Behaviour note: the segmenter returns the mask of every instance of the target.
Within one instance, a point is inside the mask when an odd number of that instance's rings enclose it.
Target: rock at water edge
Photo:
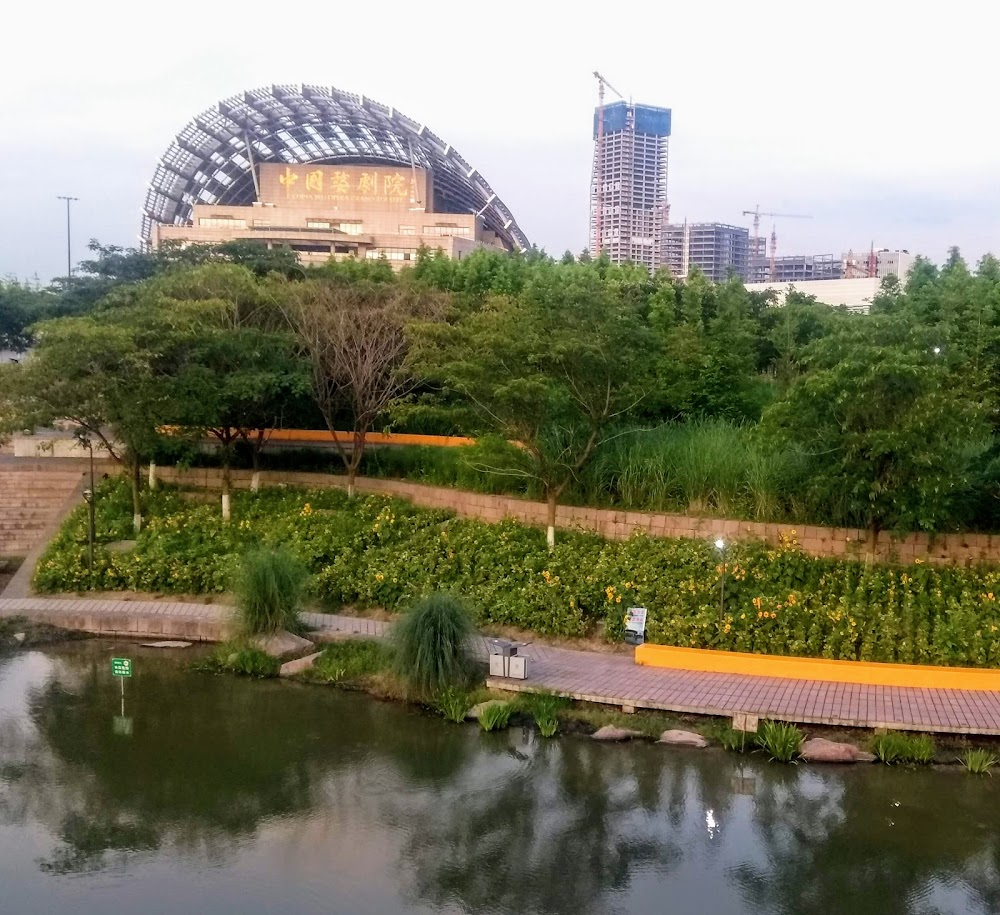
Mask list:
[[[272,635],[264,636],[259,636],[252,640],[253,644],[257,647],[276,658],[281,658],[293,655],[300,655],[315,647],[312,642],[283,630]]]
[[[685,746],[699,748],[704,748],[708,746],[708,742],[704,737],[697,733],[678,729],[672,729],[662,733],[658,741],[659,743],[680,746]]]
[[[621,728],[611,725],[606,725],[591,735],[592,739],[600,741],[623,741],[641,737],[644,735],[640,732],[632,729]]]
[[[284,663],[279,670],[279,677],[289,677],[294,676],[312,667],[316,660],[321,656],[322,652],[316,652],[301,658]]]
[[[822,738],[811,738],[801,744],[800,753],[801,758],[809,762],[843,763],[866,762],[874,761],[875,757],[851,744],[832,741]]]

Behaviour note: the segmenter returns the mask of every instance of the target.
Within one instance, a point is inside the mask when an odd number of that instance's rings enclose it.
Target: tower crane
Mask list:
[[[812,215],[777,213],[761,211],[758,203],[753,210],[742,210],[742,215],[753,215],[753,246],[750,260],[751,274],[751,282],[754,264],[753,259],[759,249],[760,230],[760,216],[775,218],[796,218],[805,219],[812,218]],[[777,240],[776,229],[772,225],[770,257],[770,277],[773,282],[776,278],[776,268],[775,264]]]
[[[596,70],[592,74],[598,80],[598,119],[595,173],[596,192],[595,197],[595,255],[597,259],[601,256],[603,238],[602,233],[604,169],[605,156],[604,151],[604,104],[605,88],[609,89],[623,101],[625,97]]]

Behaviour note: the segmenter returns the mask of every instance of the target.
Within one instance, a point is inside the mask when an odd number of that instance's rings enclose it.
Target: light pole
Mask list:
[[[720,606],[719,617],[720,623],[724,616],[725,585],[726,581],[726,562],[725,545],[724,539],[720,538],[715,541],[715,548],[719,551],[722,562],[722,575],[720,585]]]
[[[80,200],[79,198],[61,195],[57,195],[57,199],[66,200],[66,231],[67,253],[67,271],[66,276],[68,284],[72,274],[71,247],[71,202]]]

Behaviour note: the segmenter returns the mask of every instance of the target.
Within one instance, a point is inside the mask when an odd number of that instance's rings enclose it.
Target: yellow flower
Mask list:
[[[740,618],[741,619],[745,619],[745,613],[741,613]]]
[[[375,577],[377,581],[379,581],[380,582],[384,580],[384,574],[382,573],[376,573]]]
[[[752,603],[755,608],[760,609],[762,605],[762,597],[757,597],[753,599]]]

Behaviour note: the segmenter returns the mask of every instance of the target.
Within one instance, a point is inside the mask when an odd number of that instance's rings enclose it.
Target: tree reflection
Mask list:
[[[661,835],[658,823],[643,813],[657,810],[659,768],[632,751],[594,746],[576,738],[539,744],[528,739],[521,750],[524,760],[512,760],[502,745],[503,735],[496,735],[493,754],[509,757],[493,782],[483,785],[468,781],[452,786],[436,805],[426,810],[420,829],[411,832],[399,861],[414,900],[437,907],[458,903],[467,910],[562,913],[608,912],[614,909],[611,894],[627,887],[632,876],[639,871],[667,872],[681,856],[673,838]],[[403,811],[397,818],[405,820],[410,813]]]

